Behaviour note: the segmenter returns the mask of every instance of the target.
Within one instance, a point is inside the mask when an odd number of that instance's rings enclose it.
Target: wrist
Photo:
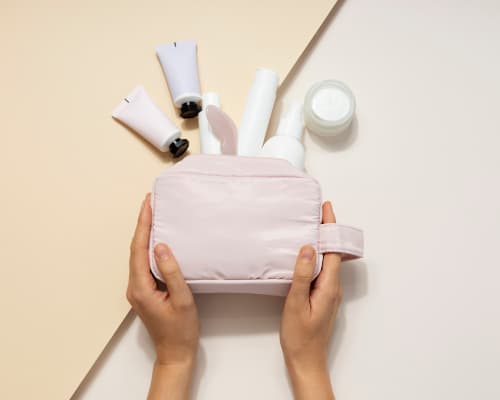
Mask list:
[[[286,361],[287,369],[291,379],[294,381],[310,381],[315,380],[321,377],[329,376],[329,372],[326,363],[321,362],[309,363],[303,363],[295,360],[293,361]]]
[[[326,358],[321,356],[315,355],[311,353],[304,354],[302,353],[291,356],[284,353],[284,358],[287,368],[290,373],[301,375],[303,374],[322,373],[328,370]]]
[[[326,360],[315,360],[314,362],[310,362],[294,359],[286,359],[286,364],[292,385],[294,396],[296,400],[307,400],[311,399],[320,400],[330,400],[334,399],[333,391],[331,384],[329,371],[327,365]]]
[[[195,366],[196,359],[196,355],[192,355],[184,358],[181,360],[173,361],[157,356],[157,357],[154,363],[154,367],[162,371],[166,372],[170,370],[171,371],[188,372],[193,370]]]
[[[175,346],[164,346],[158,345],[156,348],[156,356],[155,365],[163,367],[171,367],[174,369],[186,369],[193,368],[197,359],[198,346],[185,346],[179,345]]]
[[[161,400],[165,399],[174,400],[185,400],[189,399],[190,388],[195,364],[194,359],[181,362],[171,363],[165,363],[158,359],[157,359],[154,364],[152,381],[148,398],[150,400]]]

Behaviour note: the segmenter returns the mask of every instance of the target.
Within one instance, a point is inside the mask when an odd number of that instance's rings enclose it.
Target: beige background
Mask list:
[[[279,98],[285,102],[302,98],[313,81],[334,77],[348,83],[357,98],[357,120],[349,135],[336,141],[305,134],[307,171],[321,183],[325,197],[332,199],[339,222],[360,226],[365,230],[366,258],[343,265],[341,273],[344,300],[338,315],[328,362],[338,400],[500,400],[499,370],[500,362],[500,267],[498,249],[500,242],[500,123],[498,115],[500,99],[500,3],[496,0],[419,0],[352,0],[344,2]],[[203,334],[194,384],[195,400],[288,400],[292,399],[278,339],[282,300],[263,296],[198,295],[197,301]],[[154,351],[144,327],[132,312],[74,400],[143,399],[149,384]]]
[[[225,0],[180,2],[176,1],[4,1],[0,2],[0,46],[2,50],[0,72],[0,112],[2,131],[0,178],[2,186],[0,242],[3,274],[0,283],[2,326],[0,334],[1,375],[0,398],[11,399],[17,398],[62,399],[70,396],[129,309],[124,297],[127,274],[128,245],[138,208],[153,179],[171,161],[112,119],[109,113],[136,84],[141,83],[165,113],[173,118],[174,112],[161,69],[154,52],[155,45],[188,37],[198,39],[202,89],[220,91],[224,109],[238,122],[256,66],[275,68],[282,77],[286,75],[334,4],[335,0],[237,2]],[[183,122],[181,126],[192,143],[192,151],[197,153],[196,126],[191,122]]]

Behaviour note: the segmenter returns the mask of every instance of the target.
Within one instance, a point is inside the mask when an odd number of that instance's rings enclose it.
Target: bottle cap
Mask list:
[[[179,157],[185,153],[189,146],[189,142],[187,139],[183,138],[177,138],[169,145],[169,150],[173,156],[175,158]]]
[[[193,118],[197,116],[201,110],[201,108],[198,103],[190,101],[182,104],[181,107],[180,116],[185,119]]]
[[[307,128],[317,134],[323,136],[334,136],[345,130],[353,120],[356,106],[354,95],[347,85],[339,81],[331,80],[326,80],[314,84],[308,91],[305,98],[304,107],[304,117]]]
[[[255,76],[255,82],[257,82],[261,85],[268,86],[274,88],[275,91],[278,86],[279,82],[279,78],[278,74],[274,71],[270,69],[264,68],[257,68]]]

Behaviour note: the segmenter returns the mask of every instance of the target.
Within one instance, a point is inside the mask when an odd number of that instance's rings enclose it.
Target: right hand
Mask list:
[[[299,253],[290,290],[285,302],[281,325],[280,338],[282,349],[291,380],[296,399],[313,399],[318,400],[334,398],[327,366],[327,353],[328,345],[342,296],[339,278],[341,255],[336,253],[324,254],[321,272],[313,284],[313,276],[316,263],[316,255],[313,246],[303,246]],[[323,223],[336,223],[335,216],[330,202],[324,202],[323,207]]]

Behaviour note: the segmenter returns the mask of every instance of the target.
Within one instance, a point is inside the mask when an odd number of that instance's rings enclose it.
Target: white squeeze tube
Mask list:
[[[244,112],[238,132],[238,155],[249,156],[255,156],[260,153],[266,133],[274,105],[279,81],[278,75],[273,70],[258,68],[251,89],[248,95]]]
[[[199,127],[200,143],[200,153],[205,154],[221,154],[221,145],[218,139],[213,133],[210,128],[205,111],[207,106],[212,105],[220,108],[220,100],[218,94],[213,92],[206,92],[202,97],[203,110],[199,113],[198,118]]]
[[[168,83],[169,90],[175,106],[180,109],[180,116],[184,118],[192,118],[197,116],[201,109],[199,103],[201,99],[200,81],[199,81],[197,57],[197,46],[195,41],[191,40],[186,40],[158,46],[156,52],[162,66],[163,71]]]
[[[189,143],[186,139],[180,139],[180,130],[163,114],[145,91],[142,86],[138,86],[126,96],[124,100],[113,110],[112,115],[114,118],[120,121],[139,134],[161,151],[165,152],[169,151],[175,158],[181,155],[188,149]]]

